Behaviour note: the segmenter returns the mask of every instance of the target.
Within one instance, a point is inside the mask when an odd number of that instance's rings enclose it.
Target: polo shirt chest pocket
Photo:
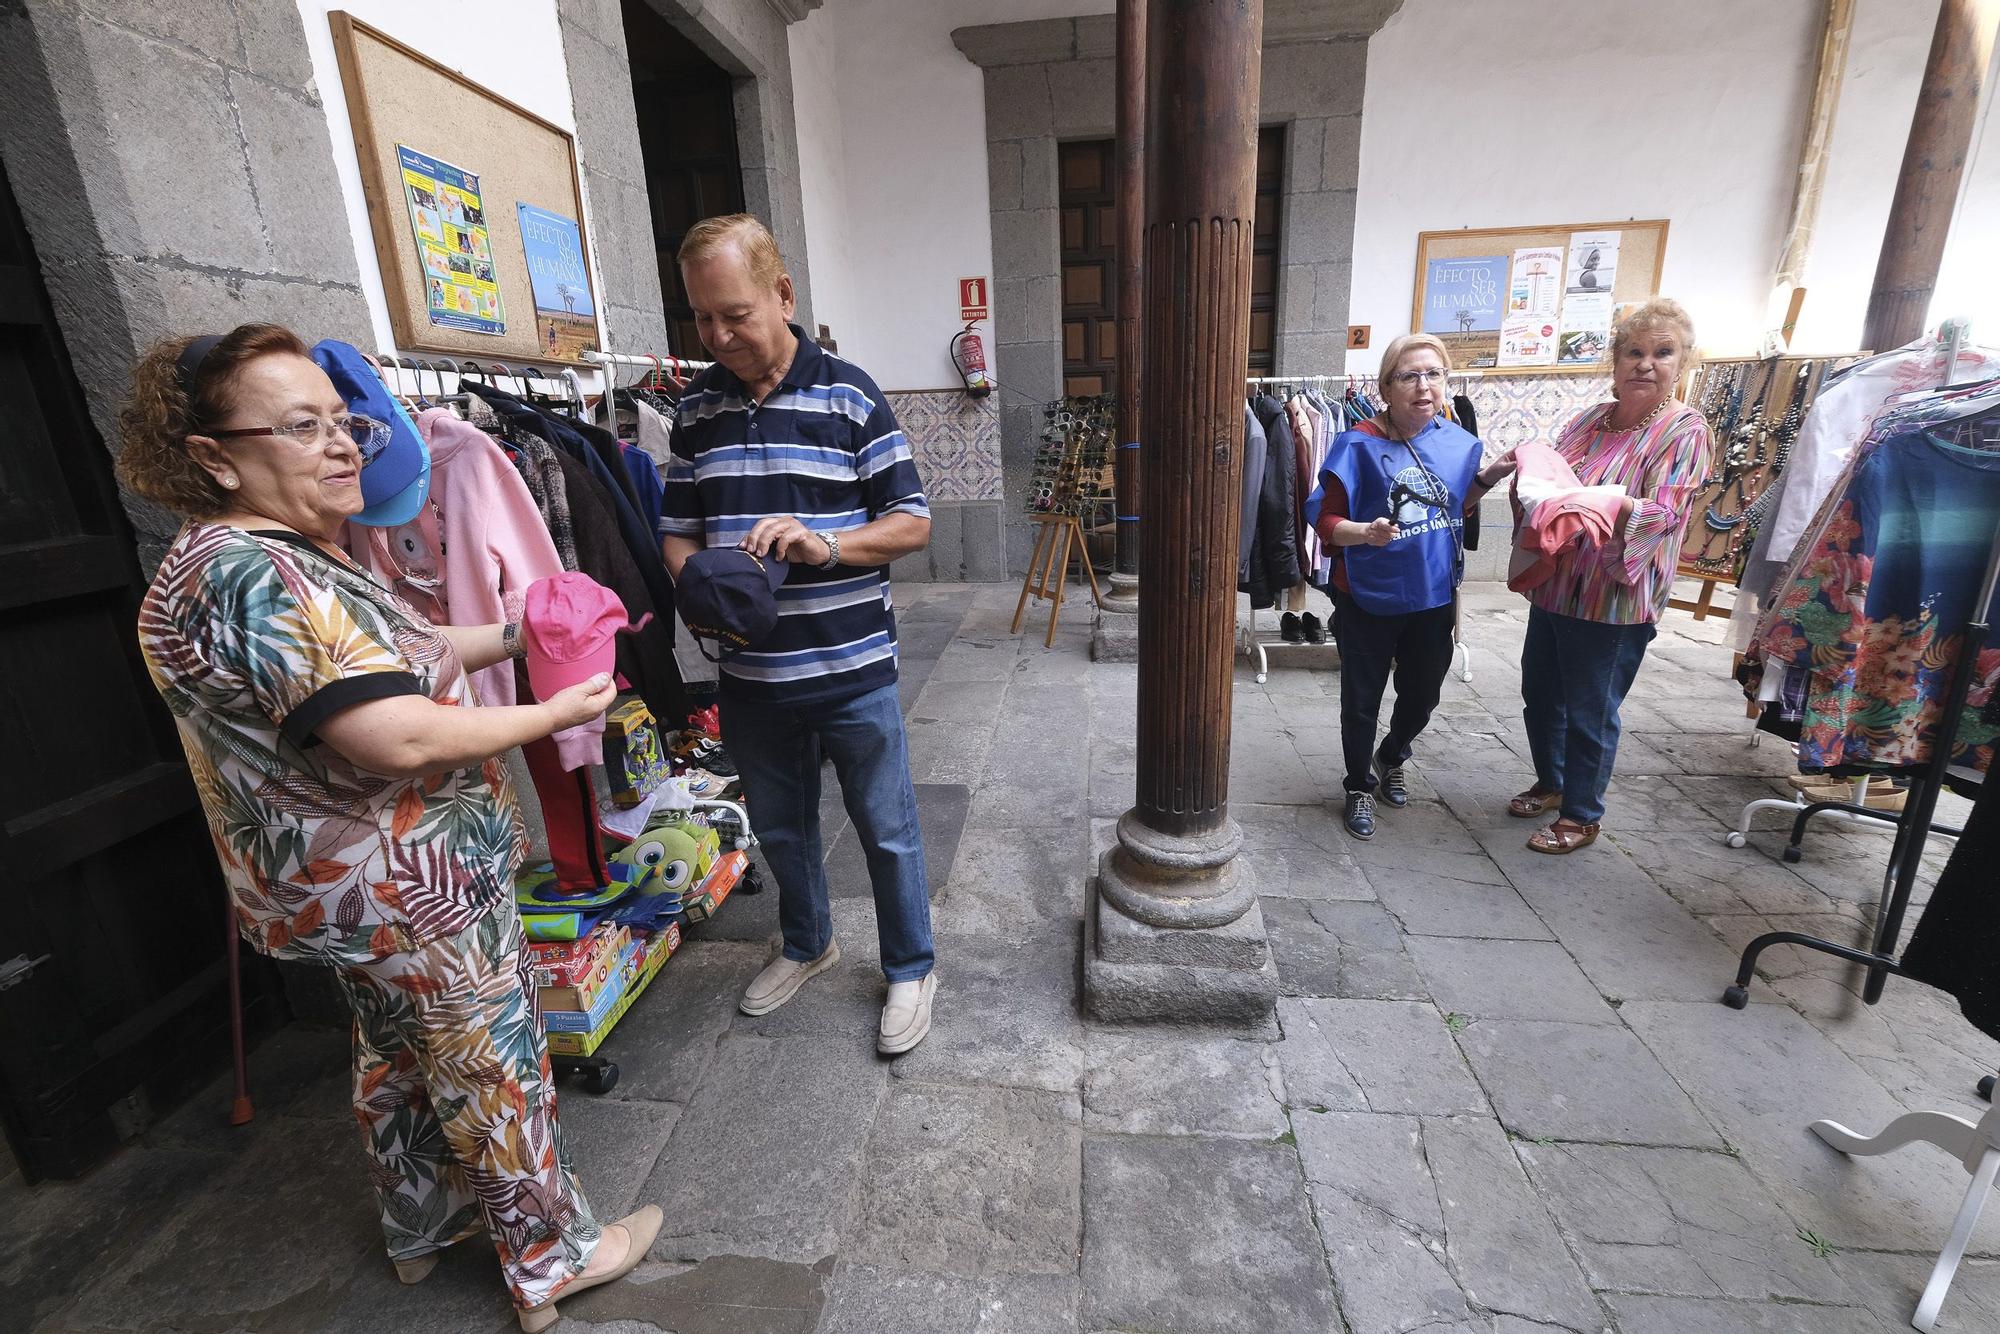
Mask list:
[[[801,414],[796,419],[795,445],[788,460],[787,477],[799,517],[819,516],[833,518],[866,508],[849,423],[843,418]]]

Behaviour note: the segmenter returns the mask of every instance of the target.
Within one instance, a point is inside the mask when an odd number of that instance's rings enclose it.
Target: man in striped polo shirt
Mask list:
[[[887,566],[928,543],[931,518],[909,447],[881,391],[862,370],[820,349],[795,325],[793,285],[769,230],[747,214],[701,221],[686,236],[677,258],[700,338],[717,363],[688,384],[675,421],[659,529],[667,566],[677,579],[687,558],[704,547],[737,547],[790,564],[770,637],[725,658],[720,669],[723,734],[740,773],[753,824],[778,883],[783,950],[749,985],[739,1005],[746,1014],[766,1014],[789,1001],[807,979],[837,963],[819,824],[821,753],[831,757],[871,874],[887,993],[876,1046],[886,1055],[908,1051],[928,1034],[935,984],[928,886],[897,685],[896,637]]]

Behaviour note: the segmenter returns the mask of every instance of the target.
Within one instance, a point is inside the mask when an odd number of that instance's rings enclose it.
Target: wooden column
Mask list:
[[[1262,20],[1262,0],[1151,0],[1148,16],[1148,87],[1145,258],[1145,386],[1140,437],[1147,445],[1140,501],[1146,532],[1140,555],[1137,801],[1120,823],[1118,844],[1101,866],[1100,891],[1125,915],[1156,927],[1216,927],[1235,922],[1254,902],[1249,875],[1234,862],[1241,836],[1227,810],[1243,423]]]
[[[1907,344],[1923,332],[1977,119],[1981,88],[1992,50],[2000,0],[1943,0],[1891,209],[1863,331],[1862,346],[1877,352]]]
[[[1109,604],[1115,610],[1136,611],[1140,531],[1140,398],[1144,361],[1142,322],[1145,210],[1146,0],[1118,0],[1116,20],[1116,183],[1118,230],[1117,320],[1118,382],[1115,425],[1117,448],[1114,464],[1114,505],[1117,513],[1115,559]]]

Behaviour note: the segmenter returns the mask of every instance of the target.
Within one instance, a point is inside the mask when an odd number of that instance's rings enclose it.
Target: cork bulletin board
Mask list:
[[[1426,232],[1419,234],[1411,329],[1435,333],[1450,347],[1455,368],[1494,369],[1510,374],[1601,373],[1608,367],[1609,333],[1617,309],[1658,294],[1669,224],[1662,219]]]
[[[546,362],[576,359],[553,354],[539,321],[518,209],[524,205],[578,222],[574,245],[583,284],[591,283],[574,141],[570,134],[341,10],[329,15],[394,336],[399,348],[478,358]],[[411,192],[413,162],[437,182]],[[441,233],[445,242],[419,242],[419,227]],[[440,197],[452,212],[441,224],[432,207]],[[439,309],[440,294],[449,291],[462,304]]]

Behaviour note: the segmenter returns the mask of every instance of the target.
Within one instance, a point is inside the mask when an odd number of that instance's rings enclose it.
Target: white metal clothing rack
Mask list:
[[[714,362],[693,360],[669,354],[604,352],[592,350],[582,353],[584,360],[607,368],[607,378],[611,367],[633,367],[670,374],[679,379],[685,379],[683,372],[694,373],[713,367]]]

